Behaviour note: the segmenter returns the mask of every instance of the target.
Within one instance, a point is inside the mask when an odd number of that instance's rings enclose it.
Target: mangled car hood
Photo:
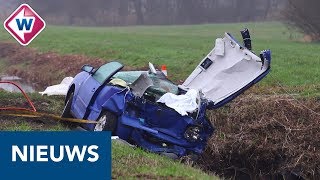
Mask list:
[[[269,72],[270,66],[270,58],[262,59],[240,44],[229,34],[225,32],[225,37],[222,39],[217,39],[215,48],[205,57],[187,79],[186,79],[181,88],[186,89],[196,89],[202,92],[204,96],[204,98],[210,101],[213,108],[219,104],[226,104],[222,101],[231,100],[232,96],[236,96],[240,94],[239,92],[249,87],[263,78]]]

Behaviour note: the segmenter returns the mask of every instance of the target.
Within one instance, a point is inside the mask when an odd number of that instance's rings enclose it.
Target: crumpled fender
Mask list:
[[[105,109],[109,111],[114,113],[119,116],[120,115],[122,114],[126,107],[126,102],[133,100],[133,97],[134,99],[132,92],[127,88],[123,89],[123,90],[116,93],[107,100],[102,106]]]

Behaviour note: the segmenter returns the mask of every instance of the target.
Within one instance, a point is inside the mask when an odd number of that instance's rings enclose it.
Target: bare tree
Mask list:
[[[137,24],[140,25],[144,24],[144,18],[143,9],[142,11],[143,7],[143,5],[142,7],[143,3],[142,0],[132,0],[134,3],[135,10],[136,12],[137,20]]]
[[[12,4],[12,2],[17,2],[21,3],[28,2],[49,24],[93,26],[128,25],[132,25],[136,24],[140,25],[169,24],[192,24],[205,23],[228,22],[259,21],[265,20],[270,11],[270,1],[277,3],[284,0],[266,0],[262,1],[256,0],[90,0],[89,4],[87,0],[56,0],[52,1],[34,0],[0,0],[0,14],[4,19],[7,15],[4,12],[6,4]]]
[[[302,32],[306,35],[310,37],[312,41],[320,41],[320,12],[319,14],[320,1],[318,0],[311,0],[307,1],[301,0],[288,0],[288,4],[284,14],[288,24],[291,26],[297,27]]]

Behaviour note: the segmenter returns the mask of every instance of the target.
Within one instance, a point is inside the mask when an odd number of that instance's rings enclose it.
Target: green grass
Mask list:
[[[2,58],[0,58],[0,72],[4,69],[6,68],[6,60]]]
[[[1,114],[0,117],[0,130],[11,131],[58,131],[69,130],[60,123],[50,120],[47,118],[29,118],[8,116]],[[50,97],[46,96],[42,96],[37,93],[31,93],[33,94],[28,94],[38,112],[44,113],[48,113],[58,115],[60,115],[62,111],[64,103],[64,97],[52,96]],[[26,108],[31,109],[31,107],[21,93],[12,93],[0,91],[0,107],[11,107]],[[2,114],[6,111],[1,111]],[[22,113],[20,112],[14,112],[17,113]]]
[[[11,124],[4,129],[4,130],[9,131],[32,131],[32,126],[22,120],[22,122],[18,125],[13,125]]]
[[[280,23],[274,22],[268,22],[266,23],[218,24],[198,25],[174,26],[143,26],[121,27],[79,27],[49,26],[33,41],[29,47],[36,48],[43,52],[54,51],[63,54],[83,54],[92,57],[98,57],[107,60],[112,60],[117,59],[126,65],[137,67],[145,66],[150,61],[157,65],[165,64],[168,66],[169,76],[174,80],[185,79],[199,62],[209,51],[213,47],[215,38],[223,36],[224,31],[231,32],[240,40],[239,30],[247,26],[251,30],[254,50],[258,53],[262,50],[270,48],[273,52],[272,71],[272,75],[263,80],[262,85],[275,85],[279,82],[288,87],[302,86],[319,85],[320,47],[320,43],[304,43],[298,41],[302,38],[301,34],[294,32],[289,32],[285,26]],[[15,41],[11,36],[2,29],[0,32],[0,40],[6,40]]]
[[[127,177],[138,179],[211,179],[213,180],[218,178],[214,176],[210,176],[204,173],[199,169],[184,165],[177,161],[172,160],[165,157],[154,154],[148,153],[138,148],[134,149],[126,145],[122,144],[118,142],[112,142],[112,173],[113,177],[127,179]]]

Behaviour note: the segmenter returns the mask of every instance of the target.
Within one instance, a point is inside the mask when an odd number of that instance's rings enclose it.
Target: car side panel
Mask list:
[[[123,68],[123,65],[117,62],[112,62],[105,64],[100,67],[92,74],[86,73],[89,75],[81,78],[78,86],[76,87],[78,88],[73,100],[72,110],[73,114],[76,118],[83,119],[87,119],[89,115],[91,110],[90,107],[95,101],[97,97],[97,96],[103,88],[104,84],[108,82],[113,75]],[[82,71],[79,75],[83,73]]]
[[[79,90],[78,94],[76,97],[75,102],[75,106],[78,110],[79,118],[84,118],[85,115],[90,102],[93,96],[98,89],[101,85],[91,76],[88,76],[88,77],[84,82],[80,89]]]
[[[97,97],[94,102],[88,107],[89,115],[87,119],[92,120],[97,120],[103,110],[103,104],[106,102],[115,94],[122,91],[123,89],[123,88],[115,86],[107,85],[103,87],[103,88],[99,93]],[[85,124],[84,127],[89,130],[93,130],[94,129],[94,125],[92,124]]]
[[[80,118],[79,112],[79,108],[77,107],[75,103],[79,90],[83,84],[84,80],[86,80],[90,74],[86,72],[81,72],[75,76],[74,79],[71,84],[69,88],[73,85],[75,86],[73,98],[72,100],[71,113],[75,118]],[[69,91],[71,90],[70,88]]]

